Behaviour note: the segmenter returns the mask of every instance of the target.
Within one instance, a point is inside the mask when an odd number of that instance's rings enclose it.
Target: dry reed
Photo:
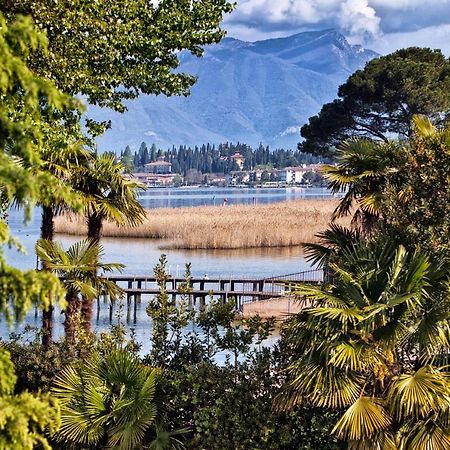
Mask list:
[[[332,212],[337,204],[337,200],[296,200],[262,205],[239,205],[166,208],[147,210],[147,221],[135,228],[124,227],[120,228],[111,223],[105,222],[101,235],[108,237],[155,238],[168,240],[167,248],[206,249],[221,249],[298,246],[302,243],[316,241],[315,234],[327,228]],[[62,216],[56,219],[55,230],[59,233],[78,235],[86,234],[86,226],[82,218]]]

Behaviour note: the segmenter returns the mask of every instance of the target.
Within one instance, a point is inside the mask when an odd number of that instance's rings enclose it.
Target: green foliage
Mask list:
[[[402,242],[409,246],[419,245],[426,251],[450,255],[450,127],[446,126],[440,129],[436,129],[427,118],[416,117],[414,121],[415,130],[410,140],[402,145],[396,155],[395,166],[398,172],[390,178],[386,190],[385,212],[386,220]]]
[[[337,416],[333,411],[310,408],[297,408],[291,412],[274,411],[272,403],[283,380],[275,354],[264,350],[235,367],[228,365],[221,367],[207,361],[178,371],[171,371],[166,378],[166,389],[170,399],[169,417],[175,426],[189,426],[190,432],[186,437],[186,447],[190,450],[198,450],[207,448],[211,450],[242,450],[255,449],[276,450],[311,450],[319,448],[323,450],[337,450],[343,447],[328,435]]]
[[[129,146],[127,146],[121,158],[121,162],[125,170],[129,173],[133,172],[134,170],[134,161],[133,156],[131,152],[131,150]]]
[[[167,367],[166,374],[162,381],[161,391],[165,393],[167,407],[164,416],[164,421],[176,429],[188,427],[184,437],[185,447],[191,450],[207,448],[213,450],[261,449],[286,450],[291,449],[308,450],[319,448],[326,450],[336,450],[342,448],[334,439],[329,437],[332,424],[337,418],[336,413],[312,408],[298,408],[292,412],[273,411],[272,404],[284,379],[284,351],[250,350],[265,339],[273,328],[273,320],[263,321],[259,316],[240,321],[236,316],[234,302],[209,301],[195,316],[185,309],[191,291],[190,280],[190,265],[186,269],[185,282],[181,287],[184,292],[179,309],[170,301],[165,287],[167,282],[166,259],[163,254],[155,271],[161,291],[150,304],[147,310],[153,321],[152,351],[145,361],[150,364],[159,364]],[[227,356],[224,366],[219,366],[215,361],[217,355],[224,352],[233,354],[232,362]],[[196,331],[186,334],[187,320],[193,320]]]
[[[35,22],[47,34],[49,52],[36,55],[30,60],[36,72],[53,80],[60,89],[73,95],[84,94],[90,103],[124,110],[122,100],[136,97],[141,92],[146,94],[187,95],[190,87],[195,81],[195,77],[174,71],[179,65],[180,51],[186,50],[197,56],[202,56],[202,46],[220,41],[224,33],[219,26],[224,14],[232,11],[232,5],[225,0],[208,0],[191,2],[183,0],[163,0],[155,3],[144,0],[127,0],[118,4],[103,0],[94,2],[83,0],[50,3],[44,0],[7,0],[1,3],[0,11],[10,18],[17,13],[31,16]]]
[[[360,226],[363,231],[388,233],[401,243],[409,248],[419,246],[426,252],[449,254],[450,214],[450,177],[450,131],[447,125],[437,129],[430,120],[422,116],[414,116],[413,121],[414,130],[409,139],[398,142],[379,143],[363,139],[355,139],[344,142],[337,150],[337,164],[322,167],[329,186],[333,192],[345,192],[332,218],[353,214],[353,225]],[[307,247],[315,248],[317,244],[308,244]]]
[[[124,225],[135,226],[145,220],[145,211],[138,201],[138,194],[137,189],[143,188],[143,185],[127,178],[124,173],[124,166],[120,163],[116,163],[114,155],[107,153],[95,157],[75,169],[73,184],[75,189],[83,194],[83,208],[88,224],[88,237],[99,240],[103,221],[108,220],[121,226]]]
[[[257,315],[249,318],[240,320],[236,317],[235,306],[235,302],[232,298],[229,302],[215,301],[211,299],[208,307],[201,311],[196,318],[199,327],[203,329],[209,354],[212,355],[219,351],[231,352],[234,358],[234,365],[237,366],[239,356],[247,354],[250,350],[252,344],[259,345],[270,335],[274,328],[275,318],[264,320]]]
[[[414,115],[421,114],[428,116],[437,121],[450,109],[450,63],[439,50],[413,47],[399,50],[391,54],[370,61],[363,70],[356,71],[338,90],[339,99],[324,105],[318,115],[310,118],[308,124],[302,127],[301,134],[305,141],[299,144],[299,148],[308,153],[326,155],[330,154],[333,148],[349,137],[362,136],[377,140],[387,141],[389,134],[393,133],[405,137],[411,133],[411,122]]]
[[[83,358],[89,355],[92,348],[84,346],[77,348],[77,351],[65,342],[57,342],[47,348],[41,345],[39,333],[31,342],[24,341],[20,335],[12,335],[8,341],[1,344],[10,354],[15,367],[17,379],[15,386],[16,392],[21,392],[27,390],[34,392],[42,391],[49,392],[54,380],[59,374],[64,367],[72,363],[79,357]]]
[[[290,166],[297,166],[301,164],[313,164],[322,162],[323,158],[303,153],[297,150],[281,149],[272,149],[260,145],[257,149],[242,143],[230,143],[220,144],[216,146],[209,143],[193,147],[181,145],[177,148],[173,147],[162,154],[165,160],[172,163],[172,172],[181,174],[185,176],[192,170],[197,171],[192,173],[228,173],[233,170],[240,170],[236,163],[231,157],[234,153],[241,153],[245,159],[243,169],[247,170],[256,169],[280,169]],[[141,153],[143,142],[139,151],[134,153],[134,171],[141,171],[143,167],[143,161],[144,153]],[[156,147],[153,143],[150,158],[152,162],[156,160]]]
[[[5,450],[13,449],[22,450],[32,450],[38,448],[51,449],[44,433],[56,431],[60,424],[60,415],[58,403],[47,394],[34,395],[27,392],[23,392],[17,395],[13,395],[16,377],[9,353],[0,347],[0,449]]]
[[[35,305],[39,305],[43,309],[47,309],[52,302],[51,299],[58,298],[61,300],[61,306],[64,306],[64,298],[65,292],[56,276],[48,273],[31,270],[24,271],[8,266],[5,262],[0,260],[0,313],[6,317],[7,322],[11,323],[14,318],[22,320],[27,312]],[[13,302],[8,301],[13,298]]]
[[[41,153],[49,139],[54,140],[56,135],[64,134],[64,126],[60,120],[61,114],[70,111],[76,111],[80,106],[79,102],[58,91],[50,81],[39,77],[27,66],[26,61],[37,53],[47,55],[47,42],[43,34],[37,32],[29,18],[19,17],[8,24],[0,12],[0,95],[1,99],[0,112],[0,159],[2,170],[0,177],[0,184],[2,188],[2,197],[8,202],[14,201],[29,208],[33,202],[42,197],[43,193],[53,189],[60,190],[56,178],[42,170]]]
[[[286,407],[305,402],[321,407],[348,408],[333,429],[337,436],[350,442],[355,448],[374,449],[407,448],[412,450],[435,447],[434,441],[450,442],[447,396],[450,386],[446,375],[450,337],[449,314],[449,296],[450,265],[444,260],[433,260],[419,252],[408,251],[383,236],[376,240],[355,242],[339,252],[328,266],[331,273],[330,281],[321,286],[299,285],[296,294],[310,305],[291,320],[289,337],[295,356],[290,367],[291,377],[280,403]],[[426,428],[427,435],[421,435]]]
[[[353,223],[361,225],[365,230],[370,230],[382,213],[382,205],[384,198],[383,192],[385,188],[389,177],[395,170],[395,156],[398,150],[396,143],[378,143],[365,139],[351,139],[340,144],[336,152],[336,165],[324,165],[322,170],[329,187],[333,193],[346,192],[332,216],[332,220],[353,213]]]
[[[86,309],[82,307],[80,295],[83,297],[83,304],[89,304],[103,292],[108,294],[114,300],[123,297],[123,290],[113,282],[97,274],[99,270],[106,272],[123,269],[124,265],[116,263],[102,263],[100,259],[104,253],[103,247],[95,240],[89,239],[75,243],[66,250],[61,245],[48,240],[40,240],[36,243],[36,253],[42,264],[44,270],[53,272],[63,279],[63,284],[66,290],[65,323],[64,322],[66,337],[72,344],[75,340],[75,334],[82,311]],[[81,318],[90,323],[91,316]]]
[[[121,348],[117,348],[102,355],[95,353],[88,360],[66,367],[55,380],[54,394],[60,400],[62,413],[62,425],[56,437],[59,441],[64,442],[65,447],[80,448],[117,448],[123,450],[131,450],[142,447],[149,439],[150,430],[155,424],[157,416],[157,406],[155,402],[155,392],[158,376],[158,372],[143,365],[136,356]]]
[[[154,269],[154,273],[158,284],[159,290],[158,294],[149,302],[146,311],[148,315],[152,320],[152,348],[147,360],[150,364],[165,367],[179,355],[183,339],[183,330],[194,317],[193,312],[189,308],[189,298],[191,273],[190,264],[186,265],[185,281],[181,288],[183,296],[178,305],[169,296],[167,292],[167,282],[170,276],[167,272],[167,259],[163,253]]]

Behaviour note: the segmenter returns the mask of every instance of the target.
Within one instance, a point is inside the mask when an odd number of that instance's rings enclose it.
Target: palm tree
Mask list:
[[[96,157],[85,165],[81,166],[74,182],[74,187],[85,195],[84,210],[88,227],[88,237],[95,240],[100,240],[103,221],[107,220],[115,223],[120,226],[135,226],[143,222],[146,217],[145,211],[138,200],[138,188],[144,188],[144,185],[129,178],[124,174],[124,168],[122,164],[115,161],[115,155],[106,153]]]
[[[328,229],[315,235],[318,240],[318,243],[305,243],[301,246],[304,248],[306,259],[313,266],[327,268],[330,263],[338,261],[339,257],[346,251],[363,240],[363,236],[359,228],[350,228],[344,227],[336,223],[331,223]]]
[[[55,437],[66,446],[71,444],[73,448],[100,449],[113,448],[123,450],[131,450],[143,448],[165,449],[170,448],[182,448],[180,442],[170,433],[163,433],[157,424],[158,410],[155,392],[157,387],[159,370],[150,368],[142,364],[139,359],[127,350],[116,348],[101,357],[97,352],[87,361],[78,366],[68,366],[57,378],[53,392],[60,402],[61,408],[62,426]],[[152,442],[156,432],[156,440]]]
[[[349,448],[365,450],[437,450],[450,448],[450,381],[448,374],[450,347],[450,297],[449,293],[450,269],[447,261],[431,261],[426,255],[406,250],[387,239],[350,244],[329,266],[332,275],[329,282],[321,286],[298,285],[296,293],[308,307],[291,319],[288,330],[289,341],[297,356],[290,366],[290,379],[277,403],[285,409],[303,401],[321,407],[346,410],[332,431],[339,437],[349,442]]]
[[[139,202],[137,190],[145,186],[128,178],[124,175],[124,168],[122,164],[115,161],[115,155],[105,153],[80,166],[74,181],[74,187],[84,195],[84,211],[88,227],[88,238],[98,242],[100,239],[103,221],[107,220],[122,226],[134,226],[143,222],[146,216],[145,211]],[[87,332],[91,331],[92,301],[84,297],[82,305],[82,322]]]
[[[69,342],[74,342],[77,322],[81,307],[81,301],[80,296],[84,296],[90,302],[104,292],[108,293],[113,298],[120,298],[124,292],[114,283],[97,275],[98,270],[109,272],[115,270],[120,270],[125,266],[116,263],[108,264],[101,263],[100,260],[103,255],[103,249],[96,241],[86,240],[75,243],[66,251],[61,245],[47,240],[39,240],[36,246],[36,252],[42,263],[44,269],[54,272],[62,279],[66,292],[65,320],[64,325],[66,337]]]
[[[345,192],[332,216],[332,220],[350,214],[355,207],[353,222],[361,224],[364,230],[369,231],[377,220],[382,214],[382,204],[384,196],[383,190],[390,175],[394,172],[393,161],[397,147],[396,143],[383,143],[371,141],[367,139],[351,139],[342,143],[337,149],[337,165],[324,165],[322,171],[332,193]]]
[[[77,139],[77,131],[71,129],[70,133],[65,129],[66,136],[61,130],[58,135],[51,134],[46,136],[47,145],[42,150],[41,155],[42,161],[40,169],[43,174],[49,175],[56,181],[52,184],[42,183],[39,202],[42,208],[41,239],[54,241],[54,217],[64,209],[68,208],[80,210],[82,203],[82,197],[70,186],[70,180],[76,167],[90,158],[90,152],[82,148],[82,139]],[[42,327],[43,331],[42,340],[43,345],[47,347],[51,344],[53,331],[53,306],[51,300],[50,305],[43,313],[43,320]]]

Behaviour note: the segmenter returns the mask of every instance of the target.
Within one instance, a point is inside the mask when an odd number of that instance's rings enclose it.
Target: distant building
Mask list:
[[[227,182],[227,178],[225,174],[221,173],[205,173],[204,176],[206,178],[207,182],[209,185],[218,186],[226,186]]]
[[[157,160],[157,161],[145,164],[144,168],[144,172],[146,173],[159,174],[170,174],[172,171],[172,163],[165,161],[161,158]]]
[[[306,172],[316,172],[320,169],[321,165],[319,164],[314,164],[308,165],[304,164],[303,166],[289,167],[284,168],[279,170],[279,178],[281,183],[290,184],[301,184],[304,182],[303,178]]]
[[[245,161],[245,158],[241,153],[237,152],[230,156],[230,159],[234,161],[241,170],[243,169]]]
[[[267,183],[274,179],[273,183],[277,183],[279,171],[276,169],[266,170],[258,169],[253,170],[243,171],[231,171],[227,176],[227,184],[232,185],[252,184],[257,183]]]
[[[164,174],[140,172],[142,173],[133,173],[132,178],[144,184],[148,187],[160,187],[171,186],[174,184],[174,180],[177,174],[167,173]]]

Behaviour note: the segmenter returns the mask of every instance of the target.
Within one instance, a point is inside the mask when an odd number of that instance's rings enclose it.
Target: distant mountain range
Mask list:
[[[196,58],[188,54],[182,54],[180,70],[197,75],[199,79],[192,89],[189,97],[142,96],[127,103],[128,111],[122,114],[96,108],[90,108],[90,114],[98,120],[112,120],[112,129],[99,139],[99,150],[112,150],[118,152],[128,145],[135,149],[144,141],[164,149],[176,144],[199,145],[204,143],[241,142],[256,146],[261,142],[272,147],[294,148],[300,139],[299,130],[309,117],[317,113],[323,104],[335,98],[338,86],[353,72],[378,55],[374,52],[348,43],[344,36],[335,30],[300,33],[289,37],[252,42],[246,42],[231,38],[224,38],[220,44],[208,46],[203,58]]]

